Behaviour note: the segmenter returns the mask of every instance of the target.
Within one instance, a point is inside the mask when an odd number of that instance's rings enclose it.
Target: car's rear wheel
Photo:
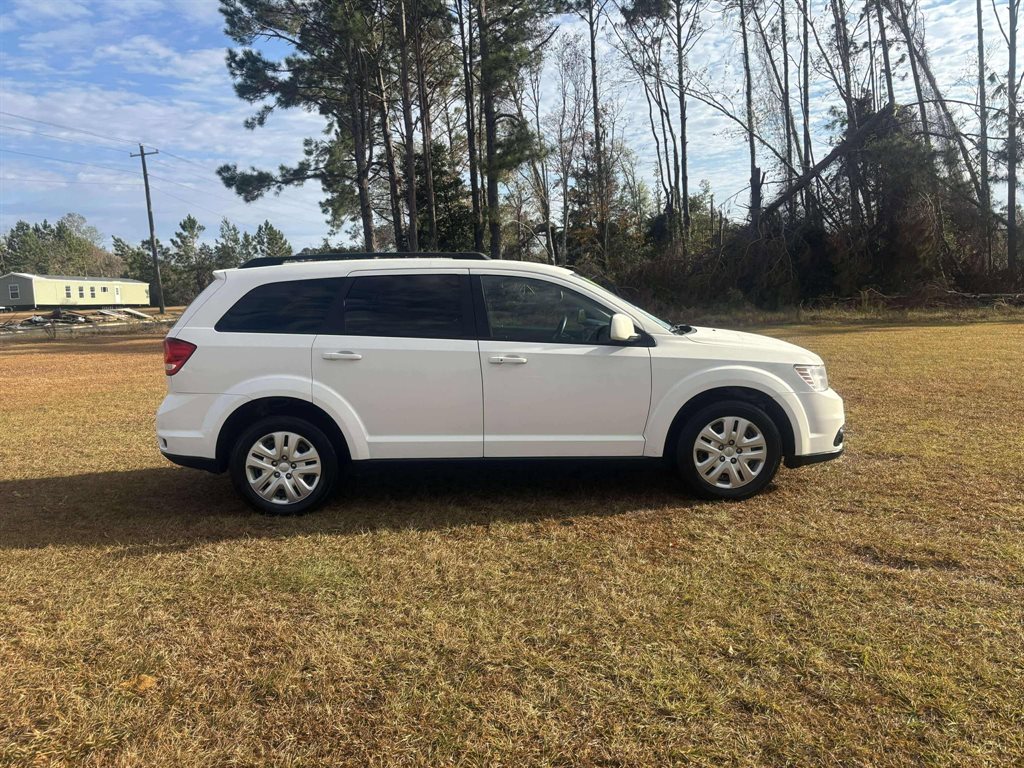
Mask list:
[[[272,416],[261,420],[248,429],[236,440],[229,464],[229,471],[235,487],[251,506],[265,514],[286,515],[302,514],[311,511],[324,502],[332,490],[338,474],[337,455],[331,442],[319,428],[304,419],[286,416]]]
[[[677,465],[684,480],[694,493],[704,498],[741,499],[749,498],[767,486],[777,472],[782,456],[782,441],[776,424],[762,409],[741,401],[722,401],[705,407],[689,418],[679,433],[676,455]]]

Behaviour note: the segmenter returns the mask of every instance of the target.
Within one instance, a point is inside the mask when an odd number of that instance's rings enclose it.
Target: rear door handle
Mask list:
[[[528,359],[524,357],[516,355],[496,355],[489,358],[489,362],[492,364],[517,364],[519,365],[528,363]]]
[[[361,360],[362,356],[361,354],[348,351],[339,351],[335,352],[322,352],[322,358],[326,360]]]

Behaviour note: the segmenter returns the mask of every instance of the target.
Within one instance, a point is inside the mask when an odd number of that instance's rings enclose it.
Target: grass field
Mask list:
[[[779,327],[768,331],[821,353],[848,408],[848,456],[840,462],[781,473],[766,495],[738,504],[697,503],[659,468],[613,465],[374,468],[354,472],[327,510],[301,519],[268,519],[248,513],[224,478],[172,467],[157,454],[152,419],[164,389],[157,338],[14,344],[0,349],[0,764],[117,766],[528,765],[560,766],[771,765],[1021,765],[1024,760],[1024,323]]]

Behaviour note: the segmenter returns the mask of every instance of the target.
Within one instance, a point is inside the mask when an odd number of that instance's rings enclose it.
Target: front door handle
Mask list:
[[[524,357],[516,355],[496,355],[489,358],[489,362],[492,364],[517,364],[519,365],[528,363],[528,359]]]
[[[322,358],[326,360],[361,360],[362,356],[361,354],[348,351],[339,351],[335,352],[322,352]]]

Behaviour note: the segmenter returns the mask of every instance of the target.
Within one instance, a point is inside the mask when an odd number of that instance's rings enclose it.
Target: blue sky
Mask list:
[[[136,242],[147,235],[147,221],[138,159],[128,157],[139,141],[162,152],[149,160],[158,237],[167,241],[186,212],[196,214],[212,238],[223,215],[250,231],[268,217],[299,247],[319,243],[328,231],[318,208],[319,189],[316,183],[247,205],[222,186],[213,171],[222,162],[272,167],[299,157],[303,138],[320,131],[321,118],[301,112],[276,113],[265,127],[249,132],[242,124],[253,108],[235,97],[223,62],[228,41],[214,0],[5,0],[0,3],[0,150],[0,231],[5,231],[17,220],[53,220],[70,211],[81,213],[107,237],[116,234]],[[974,100],[974,0],[921,1],[933,65],[946,95]],[[696,103],[690,110],[691,184],[710,179],[718,200],[735,199],[734,215],[741,215],[746,173],[742,140],[726,120]],[[610,97],[618,101],[619,129],[640,157],[643,173],[650,178],[654,168],[646,127],[646,108],[618,65],[608,63]],[[730,32],[713,29],[701,41],[692,58],[724,90],[738,93],[737,51]],[[987,6],[991,63],[1005,70],[1005,48]],[[908,101],[910,83],[899,86]],[[723,24],[717,12],[708,19]],[[823,126],[825,114],[814,116]]]

